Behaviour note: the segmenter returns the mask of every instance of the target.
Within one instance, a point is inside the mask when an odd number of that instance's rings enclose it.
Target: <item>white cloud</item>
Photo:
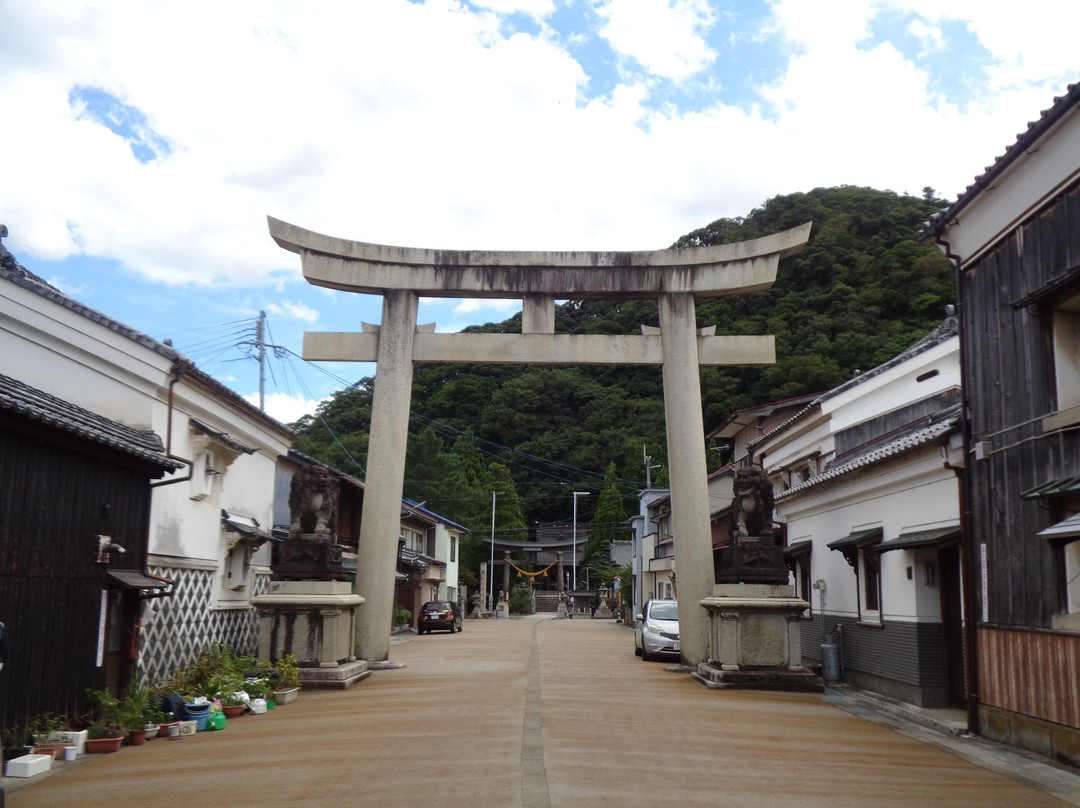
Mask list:
[[[502,14],[523,13],[535,19],[540,20],[552,13],[555,9],[554,0],[472,0],[473,5],[481,8],[485,8]]]
[[[319,312],[302,303],[298,303],[290,301],[282,301],[279,303],[271,303],[266,306],[266,311],[271,314],[278,315],[299,320],[311,324],[317,323],[319,316]]]
[[[515,311],[521,308],[522,304],[521,300],[507,299],[487,299],[474,298],[460,300],[454,307],[453,312],[457,315],[464,315],[486,310],[491,310],[503,314]]]
[[[294,422],[306,414],[313,414],[319,403],[318,401],[299,395],[294,395],[278,392],[266,394],[265,401],[265,410],[267,414],[280,422],[288,424]],[[254,406],[259,407],[259,397],[258,392],[245,396],[246,400]]]
[[[7,10],[0,32],[0,108],[17,115],[17,124],[0,128],[4,165],[0,219],[12,229],[8,243],[24,261],[86,253],[120,260],[128,270],[164,283],[263,288],[301,282],[297,257],[278,248],[265,231],[267,213],[330,235],[388,244],[465,249],[655,249],[720,216],[743,215],[772,195],[849,182],[915,192],[929,184],[947,196],[960,192],[1073,77],[1071,32],[1077,28],[1080,5],[1033,0],[1020,15],[1005,15],[985,0],[835,0],[823,14],[821,4],[784,0],[771,2],[777,64],[756,108],[736,108],[709,94],[688,111],[661,96],[665,81],[625,79],[598,98],[583,97],[590,76],[566,47],[599,47],[576,28],[534,37],[501,29],[501,15],[517,10],[555,25],[552,0],[486,0],[471,7],[453,0],[384,0],[347,4],[238,0],[229,3],[107,0],[72,5],[62,0],[40,0]],[[659,78],[723,87],[728,73],[747,66],[716,55],[706,39],[717,12],[703,0],[599,0],[595,4],[612,48]],[[897,9],[918,15],[910,30],[931,42],[962,23],[992,55],[981,94],[949,105],[932,95],[933,78],[886,40],[872,48],[865,39],[876,14]],[[168,156],[140,164],[125,140],[71,107],[68,96],[75,85],[100,88],[145,117],[146,126],[171,146]],[[315,311],[278,303],[283,314],[311,323]]]
[[[702,29],[707,29],[716,21],[710,6],[705,0],[606,0],[595,9],[605,22],[600,33],[618,54],[632,58],[654,76],[680,81],[700,72],[717,57],[701,35]]]

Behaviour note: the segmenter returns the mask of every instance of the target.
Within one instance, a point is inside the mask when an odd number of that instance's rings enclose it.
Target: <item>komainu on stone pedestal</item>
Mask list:
[[[313,465],[299,468],[292,478],[289,501],[290,509],[290,531],[287,539],[275,545],[271,566],[273,580],[300,580],[319,581],[346,580],[348,572],[343,565],[342,547],[335,542],[337,491],[338,482],[326,467]]]
[[[774,495],[772,482],[762,468],[757,466],[748,466],[736,470],[733,486],[734,494],[731,509],[733,524],[732,535],[742,537],[771,535],[774,509]]]
[[[760,467],[751,466],[737,469],[734,482],[734,495],[731,507],[732,523],[731,541],[728,546],[720,548],[715,557],[715,580],[717,584],[736,583],[783,584],[788,583],[788,570],[784,563],[782,541],[773,531],[774,496],[772,484],[768,476]]]
[[[335,524],[338,482],[333,478],[328,469],[322,466],[305,466],[296,471],[291,482],[289,502],[291,520],[290,537],[296,537],[306,534],[333,535]]]

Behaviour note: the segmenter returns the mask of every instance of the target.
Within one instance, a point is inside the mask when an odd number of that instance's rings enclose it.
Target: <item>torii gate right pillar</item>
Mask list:
[[[685,664],[696,666],[707,661],[711,630],[709,615],[699,605],[703,599],[712,596],[714,581],[708,488],[708,473],[702,439],[704,433],[694,297],[688,293],[667,293],[659,298],[659,319],[662,335],[663,379],[671,500],[671,520],[676,565],[675,574],[676,594],[679,606],[681,653]]]

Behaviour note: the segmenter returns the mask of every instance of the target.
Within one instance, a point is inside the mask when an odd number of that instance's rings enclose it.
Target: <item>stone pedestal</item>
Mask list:
[[[710,649],[708,661],[700,664],[692,677],[709,688],[726,688],[823,692],[822,681],[801,664],[801,641],[798,623],[809,603],[794,596],[794,586],[772,584],[721,584],[714,587],[713,595],[702,600],[701,605],[708,612],[710,623]]]
[[[252,598],[251,603],[257,609],[259,620],[259,657],[276,659],[291,653],[298,659],[301,687],[345,689],[371,674],[366,661],[356,659],[353,649],[358,609],[365,599],[352,593],[350,583],[334,581],[272,581],[267,594]]]

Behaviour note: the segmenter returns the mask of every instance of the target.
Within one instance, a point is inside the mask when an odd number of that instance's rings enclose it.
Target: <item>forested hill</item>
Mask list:
[[[860,187],[837,187],[775,197],[740,219],[720,219],[675,241],[676,248],[709,245],[755,238],[813,221],[811,240],[801,254],[781,261],[777,281],[771,289],[745,296],[699,302],[698,326],[716,325],[718,334],[774,334],[778,363],[768,368],[705,368],[701,377],[707,431],[736,409],[825,390],[899,353],[939,323],[955,294],[950,264],[935,246],[916,242],[920,225],[946,204],[926,188],[921,198]],[[428,501],[428,507],[476,529],[487,530],[492,486],[512,482],[519,509],[514,526],[570,518],[573,490],[600,490],[606,470],[632,512],[636,490],[644,486],[643,444],[653,459],[652,481],[664,481],[666,445],[660,368],[457,365],[418,365],[415,374],[406,496]],[[302,420],[297,448],[362,478],[370,413],[371,379],[366,379],[321,405],[316,417]],[[640,333],[640,325],[659,325],[655,301],[570,301],[556,307],[556,331],[588,334]],[[519,313],[507,321],[466,329],[475,332],[521,332]],[[710,468],[715,467],[718,453],[710,452]]]

